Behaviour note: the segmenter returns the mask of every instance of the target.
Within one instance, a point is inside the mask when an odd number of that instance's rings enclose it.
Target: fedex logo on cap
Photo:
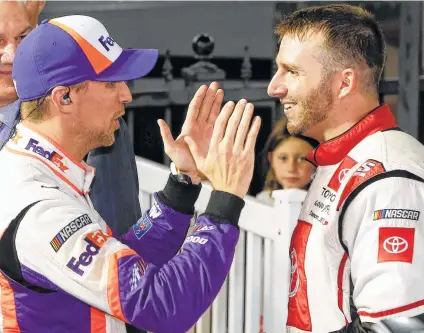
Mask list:
[[[109,47],[113,47],[115,44],[115,42],[109,35],[106,39],[102,34],[98,40],[106,50],[107,52],[108,50],[109,53],[110,49]]]
[[[75,41],[84,53],[96,73],[98,74],[102,72],[112,64],[122,53],[122,49],[117,42],[115,42],[102,23],[91,17],[79,15],[73,15],[53,19],[49,21],[49,23],[57,26],[67,32]]]
[[[54,150],[50,152],[50,151],[46,150],[41,146],[37,140],[31,138],[28,143],[25,149],[41,156],[54,163],[60,170],[64,172],[69,169],[62,161],[63,157],[55,151]]]

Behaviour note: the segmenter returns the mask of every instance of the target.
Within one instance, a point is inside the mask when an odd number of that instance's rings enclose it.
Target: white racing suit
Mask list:
[[[424,216],[421,212],[424,207],[424,148],[418,141],[398,128],[395,119],[387,105],[382,105],[370,113],[344,134],[322,144],[307,158],[318,167],[293,235],[290,248],[291,266],[291,276],[287,328],[287,332],[367,332],[366,327],[383,319],[400,316],[413,317],[424,313]]]

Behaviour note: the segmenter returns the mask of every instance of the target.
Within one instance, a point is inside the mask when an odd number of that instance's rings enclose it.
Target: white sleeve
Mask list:
[[[343,216],[343,242],[347,247],[351,263],[351,276],[353,284],[353,301],[363,322],[375,322],[381,319],[396,316],[412,317],[424,312],[424,216],[421,212],[424,206],[424,183],[418,180],[397,176],[381,179],[371,183],[358,193],[350,203],[346,202],[347,206]]]

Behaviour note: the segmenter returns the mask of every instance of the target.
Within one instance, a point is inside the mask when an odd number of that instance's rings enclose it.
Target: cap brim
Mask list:
[[[98,81],[126,81],[138,79],[143,77],[150,73],[156,64],[158,59],[159,53],[158,49],[125,49],[114,63],[101,73],[93,80]]]

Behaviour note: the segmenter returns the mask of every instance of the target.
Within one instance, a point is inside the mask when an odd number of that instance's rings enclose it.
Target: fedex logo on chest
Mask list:
[[[63,160],[63,156],[62,156],[55,151],[54,150],[50,152],[42,147],[37,140],[33,139],[30,139],[25,149],[39,155],[48,160],[52,162],[63,172],[69,169],[64,163],[62,160]]]

